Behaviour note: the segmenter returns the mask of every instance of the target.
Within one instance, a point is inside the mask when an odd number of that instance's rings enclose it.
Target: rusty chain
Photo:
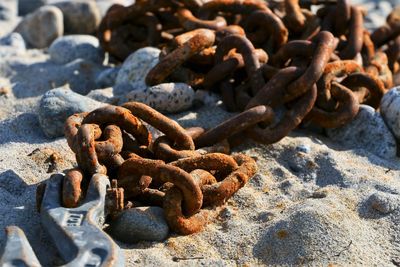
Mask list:
[[[111,221],[122,211],[140,205],[156,205],[164,208],[167,221],[172,230],[181,234],[190,234],[202,230],[213,213],[211,208],[222,204],[241,188],[256,173],[257,167],[253,158],[240,154],[228,155],[230,151],[227,140],[218,140],[212,144],[196,145],[193,139],[202,135],[206,131],[199,127],[184,129],[179,124],[146,105],[138,102],[129,102],[121,106],[106,106],[87,113],[74,114],[67,119],[64,128],[68,144],[76,156],[78,167],[66,171],[62,184],[61,203],[67,208],[77,208],[84,198],[91,178],[94,174],[107,174],[112,183],[107,192],[105,205]],[[260,113],[265,113],[258,121],[263,121],[272,115],[266,106]],[[149,126],[163,134],[154,140]],[[40,188],[37,194],[37,203],[41,201],[44,189]]]
[[[137,49],[152,45],[161,49],[159,62],[147,74],[145,81],[150,86],[166,82],[185,82],[197,90],[207,90],[220,93],[226,110],[240,112],[211,129],[194,128],[186,129],[157,111],[141,103],[129,102],[120,107],[106,106],[88,113],[75,114],[68,118],[65,125],[65,136],[71,149],[75,154],[78,167],[66,171],[62,186],[62,202],[65,207],[77,207],[84,198],[92,174],[107,174],[113,184],[107,191],[108,199],[106,205],[113,215],[138,204],[163,206],[170,229],[181,234],[190,234],[202,230],[212,214],[212,208],[227,201],[255,174],[257,167],[253,159],[243,154],[228,155],[235,139],[249,138],[259,143],[270,144],[279,141],[301,124],[312,124],[325,128],[340,127],[350,122],[357,114],[361,103],[378,109],[381,98],[400,74],[400,23],[395,11],[388,16],[387,24],[370,33],[364,28],[364,11],[347,0],[325,0],[317,1],[285,0],[280,4],[259,0],[166,1],[141,0],[130,6],[113,5],[107,12],[98,29],[98,36],[102,47],[116,60],[122,61]],[[163,134],[154,138],[149,128],[154,128]],[[311,5],[323,5],[315,14],[311,12]],[[40,187],[38,198],[39,203],[45,188]],[[283,116],[276,115],[283,110]]]

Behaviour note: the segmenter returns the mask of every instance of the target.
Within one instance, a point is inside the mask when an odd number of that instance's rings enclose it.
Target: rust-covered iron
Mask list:
[[[153,46],[161,49],[158,63],[143,77],[147,86],[170,82],[185,82],[197,90],[201,89],[220,93],[224,108],[233,113],[230,118],[208,129],[197,127],[185,129],[176,122],[143,103],[129,102],[119,106],[105,106],[90,112],[75,114],[66,119],[64,131],[69,146],[75,154],[77,166],[58,176],[62,209],[79,209],[94,183],[101,181],[107,219],[111,221],[122,211],[138,205],[154,205],[163,207],[168,224],[173,231],[180,234],[191,234],[201,231],[214,215],[215,206],[222,205],[247,183],[257,170],[255,160],[243,154],[229,155],[231,148],[247,139],[264,144],[271,144],[279,141],[299,126],[312,124],[324,128],[335,128],[344,126],[356,117],[361,103],[378,109],[383,95],[400,78],[400,28],[399,9],[394,9],[387,19],[387,23],[370,34],[364,27],[364,10],[346,0],[289,0],[277,1],[247,0],[174,1],[139,0],[130,6],[112,5],[102,20],[97,33],[102,47],[115,64],[142,47]],[[49,195],[45,184],[40,184],[37,191],[38,208],[43,208],[42,201],[45,195]],[[311,10],[312,5],[322,5],[315,14]],[[107,178],[112,183],[104,190]]]
[[[216,152],[221,151],[229,153],[228,135],[213,137],[212,141],[196,144],[194,140],[202,136],[206,131],[199,127],[184,129],[176,122],[148,106],[137,102],[127,102],[122,107],[114,106],[105,106],[88,113],[75,114],[69,117],[65,124],[65,133],[69,146],[76,155],[78,167],[67,171],[63,179],[62,194],[62,204],[68,208],[78,207],[85,195],[85,191],[91,177],[96,174],[107,174],[112,181],[106,195],[106,209],[110,219],[116,218],[119,213],[133,206],[132,203],[164,206],[167,221],[172,230],[181,234],[190,234],[199,231],[205,227],[209,215],[213,213],[204,209],[203,186],[215,185],[219,198],[207,200],[207,207],[220,205],[222,200],[227,200],[255,174],[255,161],[248,157],[246,162],[252,166],[249,171],[241,168],[241,155],[232,156]],[[232,130],[237,122],[251,120],[252,124],[271,120],[272,110],[266,106],[261,106],[252,109],[226,126]],[[153,140],[147,125],[150,125],[164,134]],[[220,135],[222,131],[218,130],[210,135]]]

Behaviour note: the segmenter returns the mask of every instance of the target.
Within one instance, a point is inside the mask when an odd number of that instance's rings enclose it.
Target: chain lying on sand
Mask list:
[[[286,0],[281,2],[252,0],[241,1],[229,0],[199,1],[148,1],[142,0],[128,7],[114,5],[102,20],[98,34],[103,48],[116,58],[122,59],[139,48],[146,46],[156,46],[162,49],[159,63],[147,74],[146,83],[150,86],[165,82],[184,82],[199,90],[215,91],[219,93],[227,110],[242,113],[205,132],[195,141],[198,146],[211,145],[224,139],[243,140],[247,137],[265,144],[277,142],[298,126],[311,124],[325,128],[337,128],[350,122],[358,114],[359,104],[367,104],[378,110],[382,96],[393,84],[393,73],[398,74],[399,43],[397,39],[399,25],[395,11],[388,18],[388,25],[381,27],[371,34],[363,26],[364,11],[345,0],[333,1],[310,1]],[[311,13],[311,5],[322,5],[316,14]],[[279,119],[274,111],[286,109],[285,115]]]
[[[183,129],[179,124],[146,105],[138,102],[128,102],[121,107],[115,106],[108,106],[97,109],[89,113],[82,113],[73,115],[67,119],[65,126],[65,133],[69,145],[76,155],[77,162],[79,167],[66,172],[63,182],[62,201],[65,207],[72,208],[79,206],[80,202],[84,195],[82,188],[89,183],[91,177],[96,174],[104,174],[114,178],[113,187],[110,192],[108,211],[114,214],[132,206],[138,202],[142,205],[160,206],[164,207],[168,224],[175,232],[183,234],[190,234],[201,230],[206,223],[209,212],[201,208],[223,204],[255,174],[257,168],[254,159],[242,154],[236,154],[232,156],[214,151],[229,152],[226,142],[206,149],[212,153],[196,150],[193,138],[205,131],[201,128]],[[153,140],[148,125],[157,129],[165,135]],[[124,189],[116,189],[116,185]],[[127,199],[132,202],[126,204]]]
[[[139,0],[129,7],[115,5],[110,8],[100,24],[98,34],[102,48],[117,60],[122,60],[139,48],[153,46],[161,48],[159,63],[151,69],[146,78],[146,83],[150,86],[166,82],[185,82],[197,90],[208,90],[220,93],[226,109],[237,114],[211,129],[194,128],[184,129],[177,123],[144,104],[133,102],[126,103],[122,107],[106,106],[88,113],[80,113],[69,117],[65,125],[65,134],[69,145],[76,156],[78,167],[57,175],[38,188],[37,199],[43,222],[57,245],[62,249],[60,242],[72,242],[84,254],[89,247],[93,253],[99,249],[106,252],[100,265],[116,266],[122,263],[118,247],[94,222],[104,212],[111,221],[120,213],[132,207],[146,205],[163,207],[168,224],[173,231],[182,234],[190,234],[202,230],[213,211],[213,207],[223,204],[248,182],[257,170],[255,160],[243,154],[229,155],[231,146],[247,138],[266,144],[276,143],[298,126],[315,125],[324,128],[337,128],[349,123],[357,114],[361,103],[378,109],[383,95],[393,84],[394,77],[399,76],[400,40],[400,21],[396,9],[388,17],[387,24],[370,33],[363,26],[364,10],[344,0],[299,0],[267,1],[255,0],[169,1]],[[9,228],[9,238],[21,239],[20,251],[26,249],[26,238],[15,229]],[[108,246],[97,248],[93,239],[78,239],[95,232]],[[154,140],[150,130],[151,126],[164,134]],[[322,5],[315,15],[311,10],[312,5]],[[62,256],[67,260],[74,257],[67,253]],[[11,246],[8,254],[16,258]],[[284,116],[275,115],[283,108]],[[76,257],[82,263],[89,259]],[[87,241],[88,248],[81,245]]]

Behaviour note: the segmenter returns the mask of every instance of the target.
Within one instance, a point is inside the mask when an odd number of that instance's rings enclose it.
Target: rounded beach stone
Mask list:
[[[22,54],[26,52],[26,48],[24,39],[23,38],[19,33],[13,32],[1,38],[0,39],[0,57],[7,58],[5,57],[10,57]]]
[[[95,2],[93,1],[73,0],[75,1],[67,1],[57,2],[53,4],[61,10],[64,16],[64,30],[66,34],[91,34],[95,32],[101,20],[100,12]]]
[[[40,101],[38,111],[38,116],[40,125],[44,133],[51,138],[59,137],[64,135],[64,124],[66,119],[73,114],[83,112],[88,112],[104,105],[104,104],[87,97],[74,92],[67,87],[60,87],[49,91],[44,94]]]
[[[88,35],[70,35],[64,36],[58,38],[53,42],[49,48],[49,52],[51,59],[55,62],[59,64],[65,64],[79,58],[101,64],[104,59],[104,54],[100,48],[99,41],[96,37]]]
[[[144,90],[136,90],[132,91],[126,95],[127,101],[135,101],[144,103],[161,112],[168,113],[174,113],[182,111],[187,109],[191,107],[193,102],[195,93],[193,89],[188,85],[184,83],[165,83],[154,86],[145,88]]]
[[[118,240],[127,243],[135,243],[141,241],[161,241],[168,238],[169,228],[165,219],[163,209],[159,207],[139,207],[126,210],[120,213],[118,217],[112,222],[108,230],[111,235]]]
[[[388,127],[393,133],[398,140],[400,140],[400,87],[395,87],[387,92],[383,97],[381,101],[381,105],[380,110],[382,116],[386,123]]]
[[[14,31],[20,33],[28,44],[36,48],[43,48],[47,47],[58,37],[63,35],[63,15],[61,11],[57,7],[51,6],[43,6],[37,10],[33,13],[26,16],[18,25]]]
[[[380,213],[387,214],[392,212],[400,207],[400,196],[382,192],[376,192],[369,197],[368,202],[372,208],[380,212]]]
[[[360,105],[360,110],[356,117],[348,124],[342,127],[334,129],[327,129],[327,135],[333,140],[348,148],[357,148],[366,150],[380,157],[388,159],[396,157],[397,148],[396,147],[396,141],[383,120],[380,114],[371,107],[366,105]]]
[[[23,38],[20,33],[13,32],[1,38],[0,39],[0,46],[8,46],[21,50],[26,50],[26,47],[25,42]]]
[[[144,85],[145,84],[144,80],[149,71],[158,63],[159,59],[160,50],[156,48],[150,47],[145,47],[140,49],[139,49],[130,55],[124,62],[117,76],[116,80],[116,84],[129,82],[132,83],[140,82]]]

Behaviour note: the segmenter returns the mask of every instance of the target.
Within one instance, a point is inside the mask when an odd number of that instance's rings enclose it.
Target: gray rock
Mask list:
[[[9,46],[22,50],[26,50],[26,47],[25,42],[22,36],[18,33],[14,33],[16,32],[12,33],[11,33],[1,38],[0,39],[0,46]]]
[[[400,87],[395,87],[388,91],[383,97],[381,101],[381,105],[380,110],[382,116],[386,123],[388,127],[393,133],[398,140],[400,140]]]
[[[132,91],[126,95],[127,101],[136,101],[144,103],[161,112],[168,113],[174,113],[189,109],[192,105],[194,98],[194,90],[188,85],[184,83],[165,83],[157,85],[151,87],[147,87],[143,90],[136,90]]]
[[[110,104],[117,104],[118,100],[114,95],[113,88],[111,87],[108,88],[100,89],[93,90],[89,92],[86,96],[97,101]]]
[[[20,16],[24,16],[34,11],[42,6],[46,4],[46,0],[18,0],[18,13]],[[17,0],[13,0],[15,1]]]
[[[70,116],[76,113],[91,111],[105,104],[103,104],[85,96],[73,92],[67,87],[61,87],[59,88],[53,89],[44,94],[40,101],[38,111],[39,122],[42,129],[46,136],[53,138],[63,136],[65,132],[63,132],[65,120]]]
[[[384,214],[387,214],[392,212],[400,207],[400,196],[382,192],[377,192],[373,194],[367,200],[371,208],[372,208]]]
[[[60,64],[64,64],[80,58],[100,64],[104,61],[104,53],[100,47],[99,41],[96,37],[88,35],[69,35],[67,36],[63,36],[58,38],[53,42],[49,48],[49,53],[53,61]]]
[[[108,229],[112,236],[121,241],[127,243],[135,243],[141,241],[161,241],[167,238],[169,232],[169,228],[165,219],[163,209],[159,207],[140,207],[129,209],[124,211],[113,221]]]
[[[129,82],[130,83],[136,83],[140,82],[144,87],[145,83],[144,81],[148,72],[158,63],[160,50],[156,48],[150,47],[146,47],[138,50],[131,54],[124,62],[117,76],[116,80],[116,84]]]
[[[307,144],[298,144],[300,145],[296,146],[296,150],[300,152],[306,153],[310,153],[311,149],[309,145]]]
[[[54,3],[55,6],[59,8],[62,12],[64,16],[64,30],[66,34],[91,34],[95,32],[101,20],[100,12],[95,2],[93,1],[75,0],[73,1],[66,1]]]
[[[305,181],[312,181],[316,180],[317,176],[317,172],[319,169],[319,167],[312,157],[308,154],[303,152],[296,152],[294,153],[289,155],[288,158],[288,162],[290,170],[297,176],[304,180]]]
[[[0,20],[11,20],[17,17],[17,1],[15,0],[3,0],[1,1],[0,2]]]
[[[43,48],[47,47],[58,37],[63,35],[63,15],[61,11],[57,8],[53,6],[43,6],[37,10],[33,13],[26,16],[19,24],[14,31],[19,32],[23,37],[28,44],[36,48]]]
[[[353,121],[342,127],[334,129],[327,129],[327,135],[333,140],[348,148],[361,148],[383,158],[387,158],[387,159],[396,157],[396,141],[386,125],[385,124],[380,114],[373,109],[372,107],[364,105],[360,105],[360,109],[358,114]]]
[[[96,83],[100,89],[101,88],[110,87],[114,85],[116,80],[116,78],[120,69],[120,67],[111,67],[113,68],[108,68],[101,72],[96,78]]]
[[[14,56],[22,54],[26,51],[25,42],[21,35],[18,33],[13,32],[7,35],[0,39],[0,57],[5,58],[10,56]]]

